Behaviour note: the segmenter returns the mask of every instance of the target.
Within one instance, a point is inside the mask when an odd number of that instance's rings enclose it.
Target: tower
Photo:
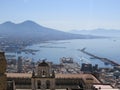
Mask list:
[[[5,57],[4,52],[0,52],[0,90],[6,90],[7,86],[7,78],[5,74],[6,70],[6,67],[7,65]]]
[[[18,68],[18,73],[21,73],[22,71],[22,57],[18,57],[18,65],[17,70]]]
[[[38,89],[44,90],[48,89],[53,90],[55,90],[55,76],[54,71],[51,71],[51,69],[48,63],[47,63],[43,60],[42,62],[38,64],[37,71],[36,75],[34,71],[33,70],[32,79],[31,77],[32,86],[32,90],[37,90],[35,89],[39,90]]]

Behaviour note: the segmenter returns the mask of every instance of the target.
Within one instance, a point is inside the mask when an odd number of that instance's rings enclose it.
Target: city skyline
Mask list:
[[[20,23],[27,20],[31,20],[43,26],[60,30],[65,31],[73,30],[74,29],[78,30],[87,29],[94,29],[98,28],[113,29],[120,29],[119,22],[120,24],[120,17],[119,19],[120,13],[120,9],[119,11],[120,5],[119,6],[120,0],[59,0],[61,1],[55,0],[14,0],[9,1],[7,0],[1,0],[0,3],[0,7],[1,17],[0,24],[5,22],[7,21],[11,21],[15,23]]]

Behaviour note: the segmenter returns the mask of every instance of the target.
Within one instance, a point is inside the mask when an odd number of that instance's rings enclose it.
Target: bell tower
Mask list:
[[[5,57],[4,52],[0,52],[0,90],[6,90],[7,88],[7,78],[5,74],[6,70],[6,67],[7,65]]]
[[[38,64],[37,71],[37,73],[36,73],[33,71],[31,82],[32,82],[32,90],[40,90],[38,89],[43,90],[50,89],[51,90],[55,90],[55,76],[54,71],[51,71],[50,65],[43,60],[42,62]]]

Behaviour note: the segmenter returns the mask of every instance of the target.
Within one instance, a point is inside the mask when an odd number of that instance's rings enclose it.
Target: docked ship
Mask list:
[[[63,63],[73,63],[73,58],[69,57],[62,57],[61,59],[60,57],[60,62]]]

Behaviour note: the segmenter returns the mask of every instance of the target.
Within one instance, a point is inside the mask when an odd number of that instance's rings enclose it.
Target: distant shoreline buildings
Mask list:
[[[19,58],[20,61],[17,62],[19,62],[17,68],[18,66],[18,72],[14,73],[5,73],[7,64],[6,65],[6,60],[3,52],[1,52],[0,55],[1,68],[0,71],[0,81],[2,89],[0,89],[1,90],[24,90],[22,89],[31,90],[44,90],[48,89],[53,90],[61,89],[72,90],[105,90],[103,89],[110,90],[120,90],[118,89],[113,87],[113,85],[103,83],[100,78],[101,76],[102,75],[98,73],[98,66],[94,66],[94,67],[88,64],[83,64],[81,69],[76,67],[80,67],[78,66],[80,65],[75,64],[73,60],[70,58],[62,58],[61,57],[62,61],[60,65],[60,66],[62,70],[64,66],[64,69],[68,71],[65,71],[70,73],[60,73],[54,71],[56,70],[54,68],[57,66],[52,66],[52,64],[47,62],[44,60],[40,62],[37,63],[34,68],[34,63],[32,63],[33,67],[32,69],[31,67],[32,72],[30,73],[23,73],[22,70],[26,68],[21,68],[22,66],[26,67],[25,66],[21,64],[23,64],[22,58]],[[80,72],[75,73],[71,73],[72,72],[74,72],[70,70],[77,70],[78,69],[79,69]],[[116,73],[116,80],[119,80],[119,76],[118,78]],[[29,66],[29,61],[28,64],[27,62],[28,66]],[[69,70],[69,68],[70,68],[72,69]],[[103,77],[105,76],[104,74]],[[78,68],[76,69],[74,68]],[[20,64],[22,65],[19,65]],[[75,65],[77,66],[74,66]]]

